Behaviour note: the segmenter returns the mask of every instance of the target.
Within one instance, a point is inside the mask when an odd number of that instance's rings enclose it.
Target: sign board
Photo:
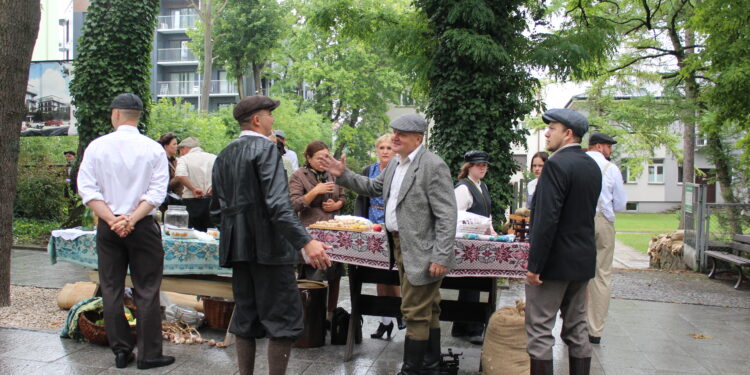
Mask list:
[[[694,185],[690,184],[686,184],[685,187],[684,212],[688,213],[692,213],[693,211],[693,199]]]

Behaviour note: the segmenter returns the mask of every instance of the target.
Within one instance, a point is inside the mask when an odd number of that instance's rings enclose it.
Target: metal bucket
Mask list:
[[[325,325],[327,309],[327,296],[328,288],[326,283],[308,280],[298,280],[298,286],[303,308],[304,324],[304,329],[302,334],[295,342],[293,346],[299,348],[306,348],[319,347],[325,345],[326,330]]]

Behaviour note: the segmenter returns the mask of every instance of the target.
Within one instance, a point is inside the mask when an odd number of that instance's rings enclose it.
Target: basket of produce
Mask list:
[[[228,329],[235,303],[233,300],[218,298],[204,297],[203,302],[205,318],[205,322],[209,328],[220,329]]]
[[[87,311],[80,314],[78,320],[78,325],[81,333],[89,342],[104,346],[108,346],[109,344],[104,325],[103,311],[99,310],[94,310],[92,311]],[[129,309],[126,309],[125,315],[130,325],[131,334],[135,337],[136,333],[136,321]]]

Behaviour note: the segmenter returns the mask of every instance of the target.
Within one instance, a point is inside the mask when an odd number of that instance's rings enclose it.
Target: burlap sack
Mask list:
[[[93,297],[96,290],[96,284],[92,282],[77,282],[73,284],[69,283],[65,285],[57,295],[57,302],[59,307],[63,309],[69,309],[79,301]]]
[[[505,306],[495,312],[490,318],[485,336],[482,352],[482,361],[483,375],[524,375],[530,373],[530,360],[527,350],[527,336],[524,324],[525,320],[524,315],[525,303],[517,299],[516,306]]]

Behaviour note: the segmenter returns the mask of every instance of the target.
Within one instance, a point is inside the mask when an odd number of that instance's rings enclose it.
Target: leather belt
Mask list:
[[[393,238],[399,238],[400,236],[399,237],[399,232],[397,231],[390,231],[389,233],[391,234]]]
[[[384,206],[371,205],[371,207],[376,209],[383,210],[384,208]]]

